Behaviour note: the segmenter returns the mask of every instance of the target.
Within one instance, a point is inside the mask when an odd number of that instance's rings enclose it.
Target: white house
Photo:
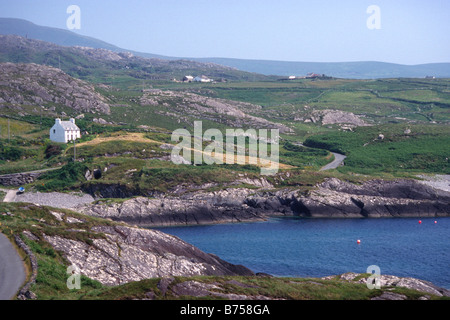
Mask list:
[[[206,76],[202,75],[203,76],[196,76],[193,80],[193,81],[198,82],[210,82],[214,81]]]
[[[75,119],[72,118],[68,121],[61,121],[61,119],[57,118],[54,125],[50,130],[50,140],[57,142],[66,143],[77,139],[81,137],[80,129],[78,127],[75,123]]]

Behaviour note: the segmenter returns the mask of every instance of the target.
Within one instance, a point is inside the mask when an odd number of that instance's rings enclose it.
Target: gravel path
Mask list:
[[[25,202],[48,206],[59,208],[64,208],[69,209],[74,208],[80,205],[90,203],[96,200],[90,195],[82,193],[63,193],[53,192],[49,193],[31,192],[26,192],[22,194],[17,194],[13,201],[16,202]]]

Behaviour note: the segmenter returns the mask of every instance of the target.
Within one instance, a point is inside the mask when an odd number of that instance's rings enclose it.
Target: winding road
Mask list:
[[[21,258],[18,254],[14,247],[6,236],[0,233],[0,300],[8,300],[13,299],[16,294],[21,287],[25,283],[26,277],[25,268]]]
[[[346,157],[346,156],[341,154],[332,152],[334,156],[335,159],[331,162],[320,169],[320,171],[328,170],[330,169],[334,169],[341,165],[344,160]]]
[[[321,168],[320,171],[328,170],[337,168],[338,167],[342,164],[346,157],[347,156],[338,153],[332,152],[331,152],[334,156],[334,160]],[[304,147],[303,143],[297,142],[292,142],[292,144]]]
[[[0,300],[9,300],[13,298],[24,283],[26,279],[26,273],[24,265],[21,258],[12,244],[6,236],[0,233]],[[16,190],[0,189],[2,191],[7,192],[7,194],[3,200],[5,202],[12,202],[17,192]]]

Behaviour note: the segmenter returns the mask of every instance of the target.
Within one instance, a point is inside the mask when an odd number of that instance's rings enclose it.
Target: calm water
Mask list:
[[[450,218],[429,218],[421,219],[422,223],[416,218],[352,219],[315,219],[275,218],[266,222],[180,227],[159,228],[159,230],[176,236],[196,246],[205,252],[212,253],[229,262],[246,266],[255,272],[263,272],[278,276],[318,277],[351,272],[364,273],[370,265],[378,265],[382,274],[413,277],[430,281],[439,286],[450,289]],[[356,244],[359,238],[361,244]]]

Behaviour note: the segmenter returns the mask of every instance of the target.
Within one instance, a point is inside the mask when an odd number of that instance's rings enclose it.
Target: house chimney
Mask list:
[[[74,124],[75,124],[75,119],[74,118],[70,118],[70,122]]]
[[[61,123],[61,119],[60,118],[56,118],[55,120],[55,124],[60,124]]]

